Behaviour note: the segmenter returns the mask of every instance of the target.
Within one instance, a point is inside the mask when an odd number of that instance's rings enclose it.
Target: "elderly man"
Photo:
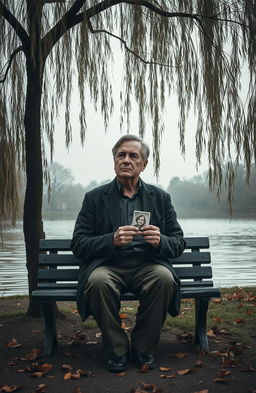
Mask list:
[[[71,247],[75,256],[81,259],[77,301],[80,314],[83,320],[92,313],[102,332],[103,349],[107,359],[107,369],[112,372],[121,372],[128,367],[130,349],[128,336],[121,326],[120,312],[120,294],[127,290],[135,292],[139,299],[139,304],[136,322],[131,334],[131,356],[136,367],[141,368],[145,363],[149,369],[155,366],[154,356],[160,337],[160,332],[168,311],[174,316],[179,313],[179,280],[171,265],[172,258],[182,255],[185,245],[182,231],[177,221],[176,216],[169,194],[157,187],[144,183],[139,176],[148,164],[149,149],[146,143],[139,137],[132,135],[126,135],[121,137],[112,149],[114,161],[115,179],[110,183],[96,188],[85,195],[82,207],[76,221]],[[140,228],[132,224],[134,210],[150,213],[150,224]]]

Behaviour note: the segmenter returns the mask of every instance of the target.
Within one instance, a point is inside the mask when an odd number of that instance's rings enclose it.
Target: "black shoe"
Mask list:
[[[129,355],[128,357],[128,352],[118,357],[109,357],[107,361],[107,367],[108,371],[118,373],[123,371],[127,369],[128,365]]]
[[[133,349],[132,354],[133,361],[136,367],[140,369],[144,366],[145,366],[149,369],[151,369],[155,368],[155,362],[154,358],[152,354],[145,354]]]

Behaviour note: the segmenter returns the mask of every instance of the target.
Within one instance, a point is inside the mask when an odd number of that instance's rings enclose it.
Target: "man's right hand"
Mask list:
[[[139,231],[137,227],[129,225],[125,226],[120,226],[114,234],[113,241],[113,245],[116,247],[121,247],[132,242],[134,236],[137,236]]]

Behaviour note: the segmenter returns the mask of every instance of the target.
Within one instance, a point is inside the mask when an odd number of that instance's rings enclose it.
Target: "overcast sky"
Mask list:
[[[54,160],[61,164],[65,167],[71,169],[76,181],[83,185],[87,185],[93,180],[100,181],[114,178],[112,153],[111,149],[120,136],[126,134],[126,130],[121,133],[119,123],[119,114],[116,114],[110,124],[109,130],[105,133],[103,122],[100,114],[95,113],[92,109],[88,112],[87,121],[88,127],[84,147],[81,146],[79,134],[80,130],[79,122],[74,117],[72,122],[73,136],[71,147],[67,150],[65,146],[64,124],[61,118],[57,125],[55,135],[55,145]],[[165,125],[166,129],[162,138],[161,151],[161,165],[158,183],[166,188],[171,178],[175,176],[189,178],[208,169],[206,159],[205,159],[198,171],[196,170],[195,147],[194,138],[195,124],[192,120],[188,122],[188,131],[186,141],[186,147],[187,149],[185,159],[181,155],[179,144],[178,120],[177,113],[178,111],[177,106],[169,104],[170,112],[166,114]],[[144,181],[156,184],[157,180],[154,174],[152,153],[150,156],[149,163],[142,176]],[[152,138],[150,126],[146,133],[145,140],[152,148]],[[131,134],[139,135],[138,125],[134,119],[130,132]],[[78,108],[74,102],[72,112],[74,116]]]

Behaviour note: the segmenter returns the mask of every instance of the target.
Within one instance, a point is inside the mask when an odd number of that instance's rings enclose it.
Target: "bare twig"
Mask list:
[[[10,58],[3,68],[0,74],[0,78],[0,83],[4,83],[7,77],[9,70],[11,66],[12,62],[17,54],[22,51],[23,51],[23,47],[21,46],[19,46],[12,54]],[[4,73],[4,69],[6,68],[6,70]],[[3,76],[1,76],[2,75],[3,73]]]

